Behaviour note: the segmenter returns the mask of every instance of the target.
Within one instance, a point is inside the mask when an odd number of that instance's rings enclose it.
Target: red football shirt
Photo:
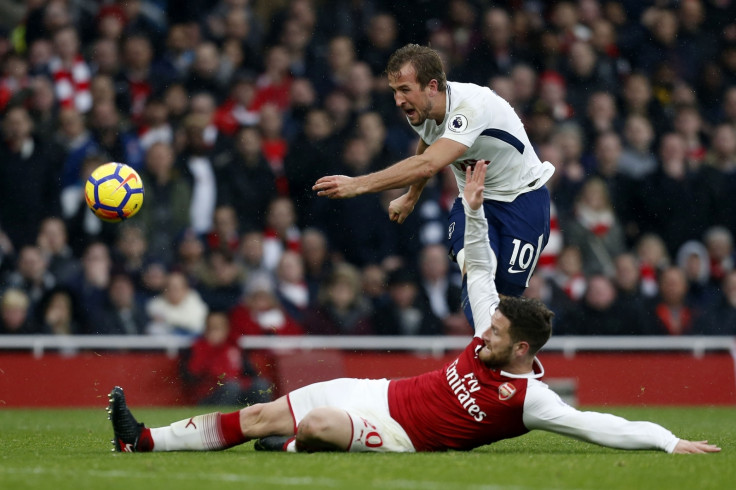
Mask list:
[[[457,358],[441,369],[411,378],[391,381],[388,391],[389,410],[392,417],[404,428],[417,451],[468,450],[500,440],[522,435],[528,432],[523,422],[523,411],[528,379],[506,377],[498,370],[489,369],[478,359],[477,352],[483,345],[483,341],[476,337]]]

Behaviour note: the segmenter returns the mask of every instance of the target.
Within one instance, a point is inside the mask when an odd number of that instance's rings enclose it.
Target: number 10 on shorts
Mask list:
[[[509,263],[508,273],[512,274],[527,273],[526,285],[528,288],[529,280],[536,266],[541,251],[543,239],[543,235],[539,235],[538,242],[535,252],[535,247],[530,243],[523,243],[519,238],[513,239],[513,251]]]

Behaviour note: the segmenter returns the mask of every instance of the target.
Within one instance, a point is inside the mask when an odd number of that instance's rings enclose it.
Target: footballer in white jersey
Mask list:
[[[396,105],[404,111],[408,121],[420,137],[417,154],[380,171],[356,177],[337,175],[322,177],[312,186],[318,195],[333,198],[348,198],[367,193],[408,186],[408,191],[389,205],[389,219],[402,223],[413,210],[427,181],[450,164],[462,193],[465,183],[464,170],[482,160],[489,163],[484,192],[484,208],[489,224],[489,241],[500,263],[495,283],[499,293],[519,297],[527,286],[542,250],[548,241],[550,228],[550,196],[545,184],[554,172],[553,164],[539,161],[519,118],[509,104],[489,89],[472,84],[447,82],[440,56],[430,48],[410,44],[394,52],[388,64],[387,72]],[[450,254],[464,270],[463,239],[465,218],[459,196],[450,213],[448,232]],[[464,299],[464,311],[473,325],[471,309]]]

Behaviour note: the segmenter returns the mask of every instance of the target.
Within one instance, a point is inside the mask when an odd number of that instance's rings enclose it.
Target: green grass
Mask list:
[[[111,429],[102,408],[97,410],[0,410],[0,489],[74,489],[225,489],[304,488],[349,489],[570,489],[736,489],[736,408],[609,408],[605,410],[631,419],[656,421],[684,438],[706,439],[723,447],[722,453],[706,455],[672,455],[651,451],[632,452],[608,449],[545,433],[537,432],[465,453],[409,454],[308,454],[255,453],[251,443],[223,452],[187,453],[120,454],[110,452]],[[133,410],[137,417],[149,426],[159,426],[203,412],[200,408]]]

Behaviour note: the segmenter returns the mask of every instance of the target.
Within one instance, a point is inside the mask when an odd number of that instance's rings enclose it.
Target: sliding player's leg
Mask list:
[[[256,442],[255,449],[262,450],[313,452],[319,451],[380,452],[413,452],[414,448],[404,429],[392,418],[388,409],[388,379],[372,380],[342,378],[307,386],[296,390],[287,395],[290,408],[297,425],[296,436],[291,438],[266,437]]]
[[[239,445],[252,439],[272,435],[294,435],[294,422],[285,397],[270,403],[253,405],[232,413],[223,414],[219,412],[199,415],[158,428],[147,428],[136,420],[128,408],[122,388],[116,387],[110,392],[108,409],[114,432],[114,450],[126,452],[209,450],[220,450]]]

